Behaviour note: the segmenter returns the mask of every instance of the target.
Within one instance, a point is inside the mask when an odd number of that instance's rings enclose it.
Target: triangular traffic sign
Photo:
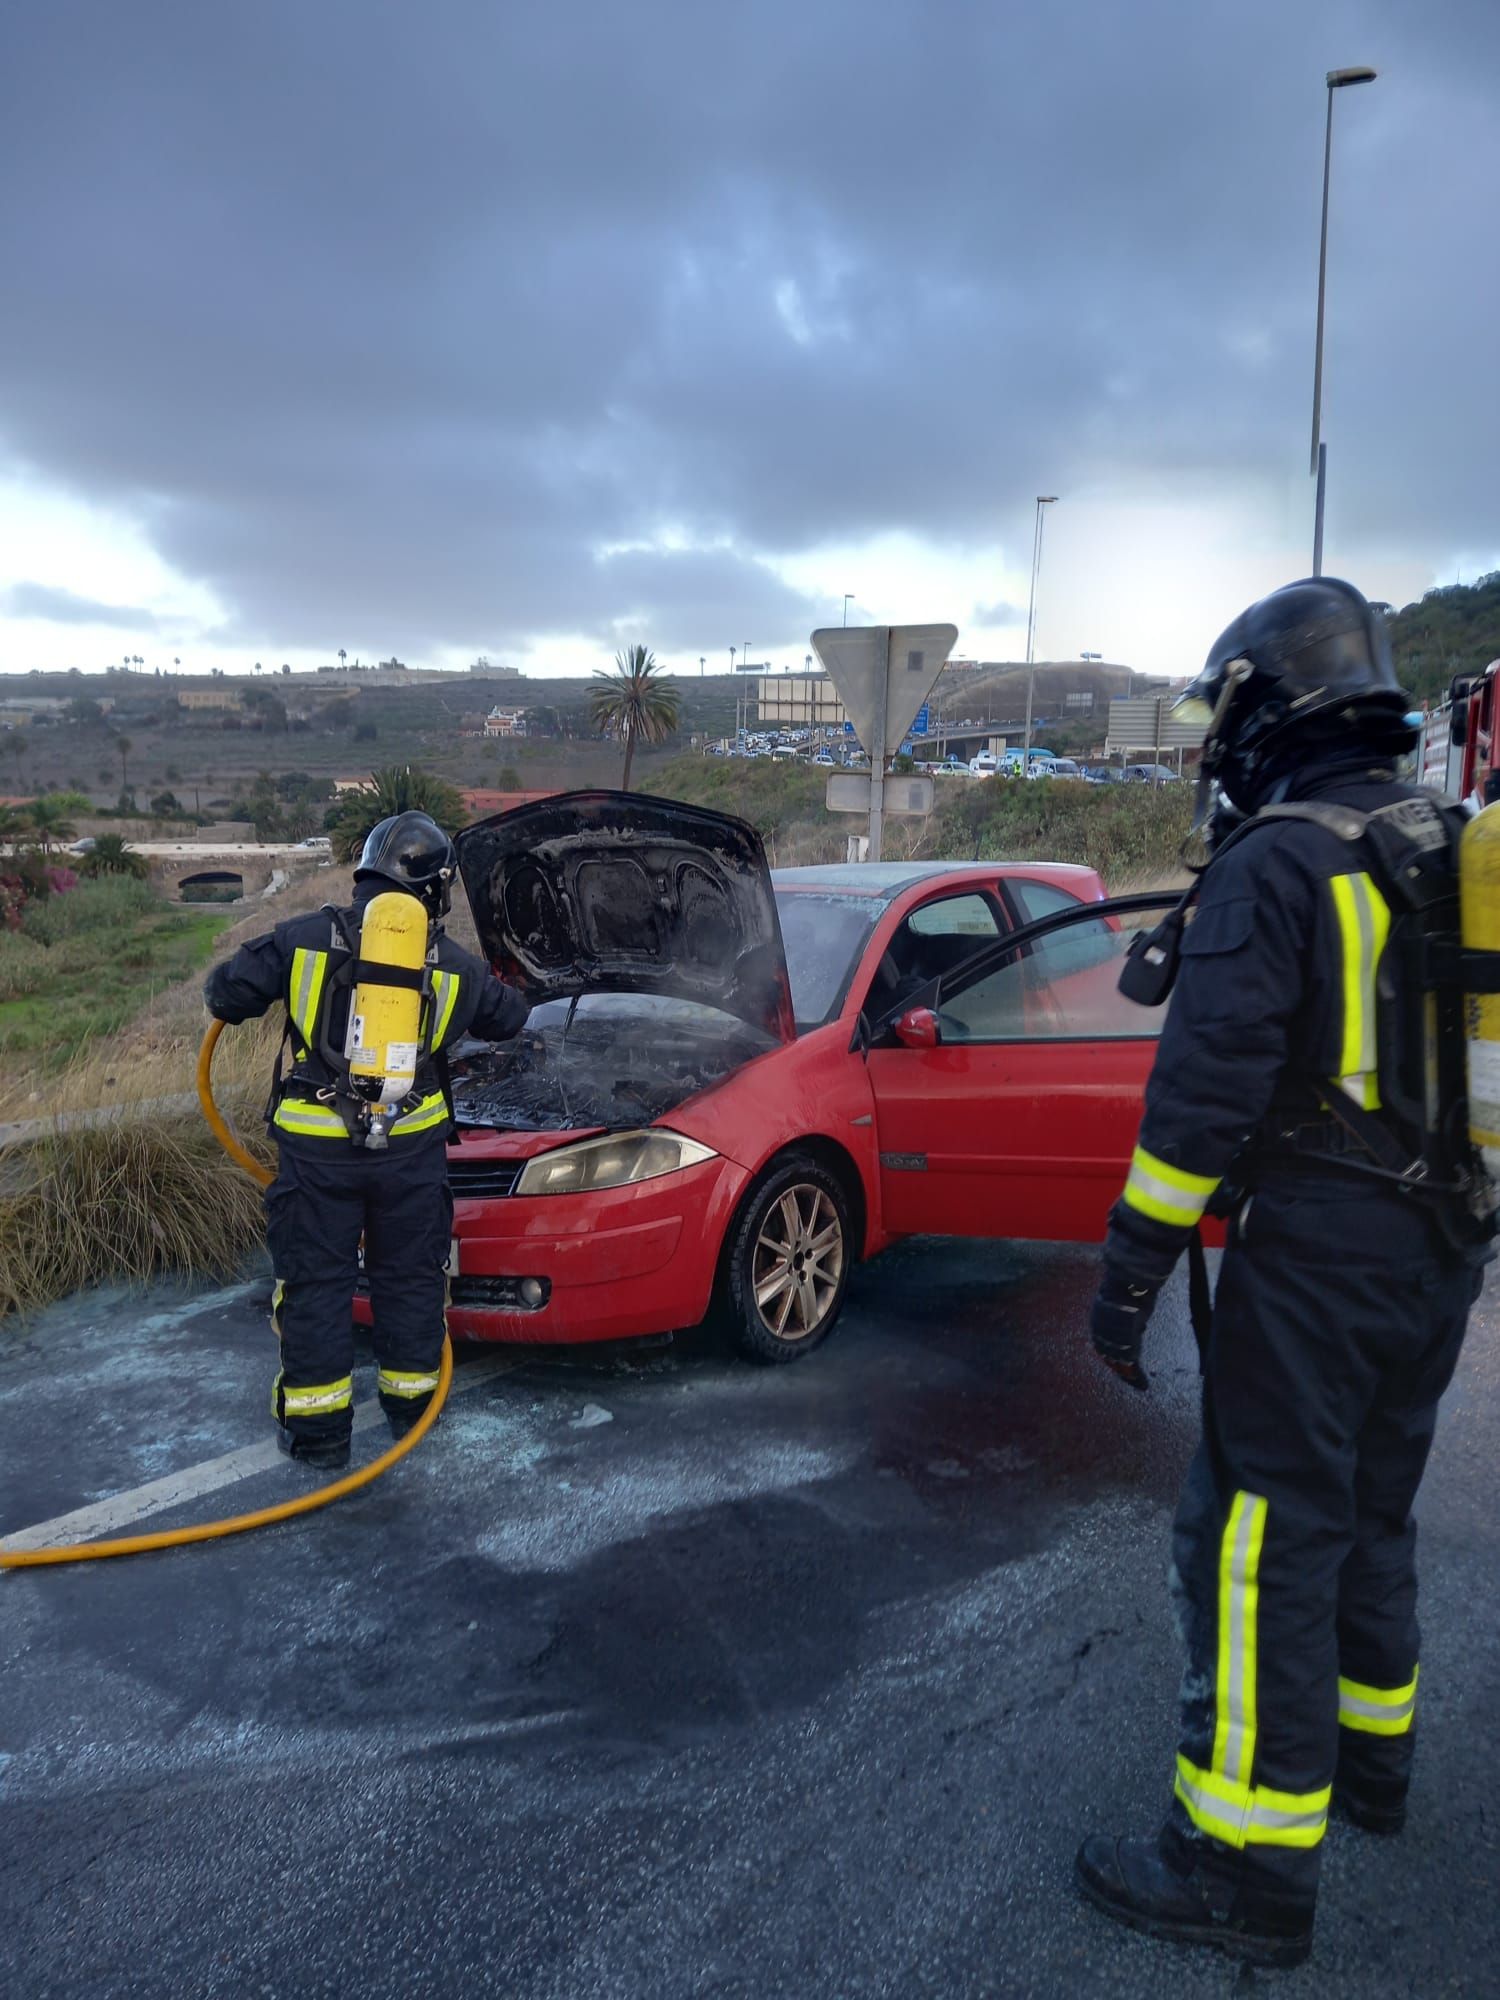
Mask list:
[[[948,623],[889,627],[820,628],[811,634],[811,645],[837,690],[858,738],[869,754],[890,758],[899,748],[907,730],[933,688],[956,642],[958,628]],[[879,736],[883,695],[884,734]]]

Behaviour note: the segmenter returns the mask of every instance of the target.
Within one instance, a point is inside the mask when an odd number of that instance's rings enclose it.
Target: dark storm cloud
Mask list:
[[[40,620],[63,625],[104,625],[144,632],[156,632],[159,621],[154,614],[140,607],[112,604],[80,596],[66,589],[25,581],[0,590],[0,616]]]
[[[218,591],[234,630],[285,645],[508,645],[551,630],[616,639],[622,619],[663,649],[710,650],[746,630],[795,634],[830,614],[777,582],[759,558],[893,529],[1020,550],[1037,489],[1264,491],[1305,464],[1324,68],[1368,60],[1382,81],[1339,102],[1326,425],[1336,466],[1335,521],[1346,540],[1425,557],[1500,543],[1493,333],[1500,297],[1492,245],[1500,7],[1446,4],[1074,0],[1048,9],[992,4],[526,5],[66,5],[4,15],[0,252],[9,282],[0,335],[0,442],[42,475],[137,513],[165,558]]]

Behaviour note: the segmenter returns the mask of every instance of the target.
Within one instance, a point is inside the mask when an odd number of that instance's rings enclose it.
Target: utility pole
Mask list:
[[[1043,508],[1056,502],[1058,496],[1037,496],[1034,529],[1034,540],[1031,576],[1026,658],[1028,673],[1023,745],[1023,777],[1029,773],[1029,754],[1031,746],[1034,699],[1034,650],[1036,603],[1043,537]]]
[[[1362,66],[1326,72],[1327,101],[1315,349],[1315,362],[1310,473],[1316,479],[1313,566],[1313,576],[1322,576],[1322,567],[1327,461],[1327,448],[1320,433],[1323,367],[1332,118],[1335,90],[1374,81],[1378,72],[1371,68]]]

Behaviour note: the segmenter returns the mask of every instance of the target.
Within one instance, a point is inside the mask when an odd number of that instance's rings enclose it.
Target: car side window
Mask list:
[[[1105,919],[1081,920],[1036,941],[1035,951],[1044,957],[1048,973],[1054,977],[1106,961],[1114,955],[1113,932]],[[1023,923],[1030,923],[1051,915],[1084,907],[1082,900],[1049,883],[1012,877],[1007,885],[1020,910]]]
[[[871,1015],[885,1015],[907,995],[951,971],[1000,934],[1001,925],[994,904],[980,892],[967,892],[929,901],[911,913],[892,938],[873,977],[865,1009]]]
[[[1081,916],[1012,955],[991,973],[940,995],[937,1011],[940,1036],[946,1043],[1063,1040],[1155,1039],[1160,1033],[1166,1005],[1145,1008],[1119,994],[1117,982],[1126,954],[1142,928],[1152,930],[1163,912],[1155,910],[1121,916]]]

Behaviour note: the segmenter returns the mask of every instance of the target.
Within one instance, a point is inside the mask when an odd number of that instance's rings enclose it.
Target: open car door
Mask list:
[[[875,1103],[885,1224],[892,1232],[1076,1241],[1102,1240],[1109,1210],[1125,1183],[1165,1007],[1146,1008],[1119,995],[1117,980],[1130,945],[1180,899],[1180,891],[1163,891],[1090,903],[1037,920],[991,943],[902,1003],[900,1013],[872,1023],[868,1065]]]

